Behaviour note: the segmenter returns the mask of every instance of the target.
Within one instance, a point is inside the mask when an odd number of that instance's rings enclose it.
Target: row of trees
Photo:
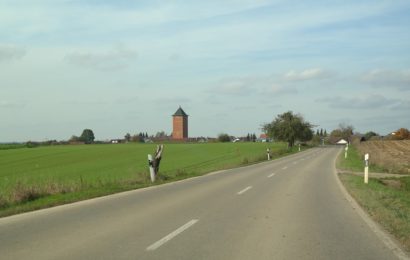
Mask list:
[[[235,138],[237,137],[231,136],[225,133],[221,133],[220,135],[219,133],[217,140],[220,142],[228,142],[236,140],[244,141],[249,142],[256,142],[257,138],[256,134],[254,133],[252,134],[248,133],[247,136],[243,137]]]
[[[350,125],[340,124],[338,128],[332,131],[328,137],[327,130],[317,129],[315,136],[312,128],[315,126],[305,120],[302,115],[293,113],[291,110],[282,114],[280,114],[270,123],[262,124],[262,129],[268,137],[278,141],[283,141],[287,142],[289,147],[294,146],[296,141],[305,142],[312,140],[318,143],[326,138],[331,143],[335,143],[341,139],[344,139],[351,142],[354,134],[354,127]],[[80,136],[73,135],[69,140],[69,142],[83,142],[87,144],[93,143],[95,139],[94,132],[90,129],[84,129]],[[401,128],[389,135],[391,139],[401,140],[406,139],[410,139],[410,131],[405,128]],[[147,133],[140,132],[140,133],[131,136],[129,132],[123,137],[128,142],[143,142],[149,137]],[[370,131],[361,136],[361,140],[369,140],[380,135],[372,131]],[[232,137],[227,134],[220,134],[218,137],[218,141],[223,142],[228,142],[232,141]],[[257,138],[255,134],[248,133],[242,140],[255,142]],[[170,137],[163,131],[161,131],[151,138],[165,138]]]
[[[323,131],[322,127],[319,132],[319,129],[317,129],[316,134],[316,136],[321,137],[327,137],[327,135],[328,135],[326,130]]]
[[[125,141],[130,142],[144,142],[145,139],[149,138],[148,133],[146,133],[140,132],[140,133],[132,135],[132,137],[130,133],[126,133],[126,135],[124,137]]]
[[[339,140],[343,138],[347,141],[352,142],[354,138],[361,141],[376,140],[384,139],[385,140],[401,140],[410,139],[410,131],[405,128],[401,128],[385,136],[381,136],[377,133],[373,131],[369,131],[364,134],[354,133],[354,127],[350,125],[340,124],[338,128],[332,131],[329,137],[329,143],[335,143]]]
[[[257,137],[255,133],[252,134],[248,133],[245,139],[247,142],[252,142],[250,141],[255,142],[257,139]]]
[[[350,142],[353,134],[354,127],[350,125],[343,124],[339,124],[339,128],[336,129],[331,132],[329,138],[329,142],[331,143],[335,143],[339,141],[341,139],[345,139],[345,140]]]

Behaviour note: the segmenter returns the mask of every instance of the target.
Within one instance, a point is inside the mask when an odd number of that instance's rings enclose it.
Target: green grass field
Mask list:
[[[147,154],[154,152],[156,145],[152,144],[131,144],[89,145],[67,145],[7,150],[0,150],[0,216],[56,205],[79,200],[152,185],[149,180]],[[266,159],[266,148],[270,147],[275,158],[294,151],[287,151],[285,143],[210,143],[208,144],[165,144],[163,156],[161,163],[158,184],[199,175],[221,169],[226,169],[261,161]]]

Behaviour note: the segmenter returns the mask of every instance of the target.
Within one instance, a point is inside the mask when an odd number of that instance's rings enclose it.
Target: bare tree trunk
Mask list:
[[[162,154],[164,146],[161,144],[162,145],[157,145],[157,150],[156,148],[155,156],[153,160],[153,166],[155,174],[156,175],[158,174],[159,170],[160,162],[162,158]]]

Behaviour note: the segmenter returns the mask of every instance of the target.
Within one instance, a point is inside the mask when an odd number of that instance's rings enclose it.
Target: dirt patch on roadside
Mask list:
[[[396,189],[400,189],[402,188],[402,184],[400,180],[383,179],[379,181],[386,186]]]

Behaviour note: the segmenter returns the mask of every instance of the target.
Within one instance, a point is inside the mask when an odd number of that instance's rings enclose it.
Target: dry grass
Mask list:
[[[391,173],[395,173],[410,174],[410,140],[390,140],[388,141],[368,141],[360,143],[356,146],[362,156],[363,155],[368,152],[370,156],[370,163],[375,164],[385,169]]]
[[[45,185],[39,186],[29,185],[18,182],[10,194],[9,199],[0,198],[0,208],[9,204],[29,202],[29,201],[33,201],[42,197],[49,196],[47,195],[62,194],[77,191],[85,184],[81,183],[74,183],[70,185],[64,185],[56,183],[46,183]]]
[[[8,206],[8,202],[7,201],[4,197],[0,195],[0,209],[3,208],[4,208]]]

